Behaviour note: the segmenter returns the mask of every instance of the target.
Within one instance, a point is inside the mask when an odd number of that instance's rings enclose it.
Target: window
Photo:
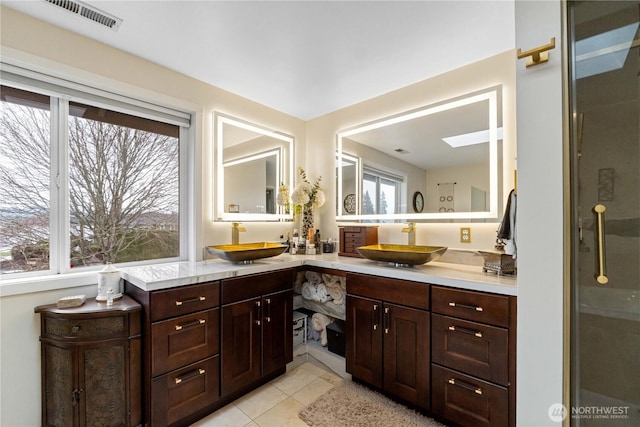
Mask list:
[[[362,214],[394,214],[399,212],[400,194],[403,178],[379,171],[364,166],[362,191],[363,197]]]
[[[133,105],[129,111],[120,103],[88,96],[89,102],[55,94],[43,95],[34,91],[1,86],[0,153],[0,273],[14,275],[63,273],[74,269],[104,264],[108,262],[121,263],[181,258],[181,209],[180,178],[181,126],[150,118]]]

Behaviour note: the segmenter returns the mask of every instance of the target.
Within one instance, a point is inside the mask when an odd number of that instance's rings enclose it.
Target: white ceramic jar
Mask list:
[[[113,298],[117,298],[121,296],[120,283],[120,271],[115,268],[111,263],[107,263],[106,267],[98,272],[98,294],[96,298],[97,301],[107,301],[109,294],[109,289],[113,290],[112,291]]]

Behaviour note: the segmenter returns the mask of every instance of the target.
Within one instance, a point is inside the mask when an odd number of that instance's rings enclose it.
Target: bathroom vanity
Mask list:
[[[436,262],[409,268],[401,268],[352,257],[339,257],[336,253],[319,255],[282,255],[241,266],[217,259],[194,263],[188,262],[124,269],[125,292],[141,304],[143,315],[143,402],[145,425],[188,425],[285,372],[287,363],[292,360],[292,289],[296,272],[302,269],[345,274],[347,287],[346,342],[346,368],[353,378],[443,420],[466,426],[515,426],[516,278],[481,273],[481,267]]]

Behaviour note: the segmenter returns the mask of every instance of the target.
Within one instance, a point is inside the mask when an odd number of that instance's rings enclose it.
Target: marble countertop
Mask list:
[[[509,276],[499,276],[494,273],[483,273],[481,266],[437,262],[411,267],[397,267],[360,258],[342,257],[336,253],[315,255],[296,255],[284,254],[274,257],[257,260],[253,263],[245,265],[235,264],[217,258],[196,262],[181,262],[126,268],[121,270],[121,276],[130,283],[146,291],[151,291],[198,283],[295,267],[306,265],[407,280],[465,289],[489,292],[506,295],[517,295],[517,278]]]

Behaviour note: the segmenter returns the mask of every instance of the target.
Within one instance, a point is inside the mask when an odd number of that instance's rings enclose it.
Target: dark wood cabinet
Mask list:
[[[452,421],[461,426],[515,426],[515,347],[516,297],[432,286],[432,408],[435,414]]]
[[[343,227],[339,227],[339,255],[342,256],[358,257],[363,258],[357,250],[357,248],[361,246],[377,244],[378,242],[378,226],[345,226]]]
[[[392,396],[426,410],[430,409],[430,338],[429,285],[415,282],[347,273],[346,370],[356,379],[369,384]]]
[[[140,378],[141,364],[140,305],[125,295],[111,306],[89,299],[82,306],[71,308],[59,308],[54,304],[36,307],[35,312],[41,314],[42,386],[42,426],[138,426],[142,421],[141,383]]]
[[[222,280],[222,326],[221,365],[222,369],[221,388],[224,397],[252,388],[265,378],[278,375],[285,372],[287,363],[293,360],[293,329],[292,289],[293,269]]]
[[[149,292],[125,282],[125,291],[143,305],[144,318],[143,329],[144,342],[143,353],[143,379],[145,426],[183,426],[191,423],[214,410],[220,397],[220,281],[215,281]]]

